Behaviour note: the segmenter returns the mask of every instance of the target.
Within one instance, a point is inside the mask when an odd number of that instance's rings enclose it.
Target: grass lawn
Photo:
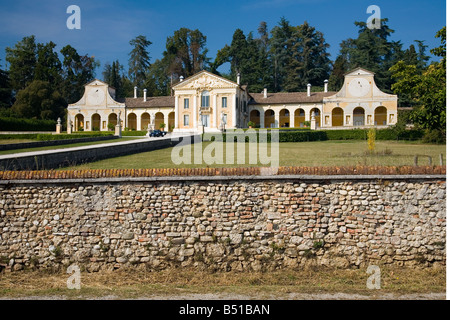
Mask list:
[[[217,294],[232,300],[242,296],[260,299],[295,299],[296,295],[307,294],[345,294],[358,295],[357,298],[380,299],[389,295],[396,297],[403,295],[436,293],[445,294],[445,267],[418,269],[381,266],[380,283],[381,289],[369,290],[367,286],[368,275],[365,268],[339,270],[341,269],[320,268],[296,270],[279,270],[268,272],[210,272],[185,269],[171,269],[149,272],[137,269],[109,271],[90,273],[80,272],[81,290],[68,290],[67,285],[68,274],[62,271],[53,273],[48,271],[26,271],[0,274],[0,297],[9,298],[35,296],[47,298],[64,296],[69,299],[87,299],[111,296],[121,299],[135,299],[155,296],[162,298],[174,298],[197,294],[201,295]]]
[[[365,154],[367,147],[367,141],[345,140],[347,141],[330,141],[283,143],[279,143],[279,166],[348,166],[352,165],[391,166],[414,165],[414,155],[428,155],[432,157],[432,165],[439,165],[439,155],[443,154],[445,166],[446,145],[423,144],[408,142],[386,141],[377,141],[375,151],[372,155]],[[126,156],[108,159],[63,169],[119,169],[166,168],[224,167],[237,167],[262,166],[262,163],[250,164],[248,154],[248,145],[235,143],[235,164],[226,164],[226,147],[223,148],[223,164],[216,163],[209,165],[204,161],[198,164],[194,164],[194,154],[200,154],[191,145],[191,159],[190,164],[183,163],[176,165],[172,160],[172,148],[158,150]],[[244,147],[246,156],[245,163],[237,164],[237,150],[243,150]],[[203,154],[216,154],[207,148],[211,142],[203,142]],[[428,158],[419,157],[418,165],[428,165]],[[269,157],[271,156],[269,146]]]
[[[9,150],[0,151],[0,155],[14,154],[24,152],[40,151],[47,150],[65,149],[68,148],[85,146],[92,145],[107,143],[113,143],[130,140],[137,139],[133,137],[123,137],[118,139],[106,140],[90,142],[76,143],[68,144],[53,146],[41,147],[29,148]],[[36,140],[23,141],[21,140],[0,140],[0,144],[3,144],[3,141],[6,141],[6,143],[36,142]]]

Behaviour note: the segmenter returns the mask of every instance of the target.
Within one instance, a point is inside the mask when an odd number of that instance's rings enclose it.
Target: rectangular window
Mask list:
[[[201,101],[201,107],[206,108],[210,106],[209,92],[208,94],[208,92],[204,92],[203,94],[202,92]]]
[[[189,126],[189,115],[184,115],[184,126]]]
[[[222,97],[222,108],[227,108],[227,97]]]
[[[186,98],[184,100],[184,109],[189,109],[189,100],[190,99]]]

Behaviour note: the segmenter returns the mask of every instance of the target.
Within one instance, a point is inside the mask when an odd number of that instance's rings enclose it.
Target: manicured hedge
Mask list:
[[[328,140],[328,138],[325,131],[293,131],[291,132],[279,132],[279,142],[298,142],[319,141],[323,141]]]
[[[314,141],[337,140],[367,140],[368,130],[366,129],[338,130],[322,130],[315,131],[300,129],[301,130],[278,131],[279,138],[279,142],[301,142]],[[409,130],[399,131],[392,129],[380,129],[376,131],[376,140],[405,140],[414,141],[421,140],[424,136],[424,132],[420,130]],[[271,142],[271,130],[267,130],[267,140]],[[236,132],[235,135],[238,136],[241,134],[246,135],[246,129],[243,133]],[[259,130],[255,130],[258,135],[258,142],[259,140]],[[223,138],[226,142],[226,136],[224,133]],[[246,137],[244,141],[248,142],[248,137]],[[235,136],[234,141],[239,140]],[[232,133],[232,131],[227,131],[228,133]],[[205,135],[206,138],[209,135]]]
[[[366,140],[367,138],[367,134],[368,130],[356,129],[352,129],[354,130],[327,130],[321,131],[326,134],[327,138],[327,140]]]
[[[392,129],[380,129],[376,131],[376,140],[408,140],[413,141],[420,140],[424,137],[424,132],[420,130],[407,130],[399,131]],[[354,129],[352,130],[329,130],[325,131],[327,135],[328,140],[366,140],[367,138],[368,130],[364,129]]]
[[[146,129],[145,131],[122,131],[122,136],[145,136],[147,133]]]
[[[296,142],[319,141],[323,141],[328,139],[324,131],[314,131],[304,130],[302,131],[284,131],[278,132],[278,136],[279,142]],[[243,140],[238,138],[242,135],[245,142],[249,142],[249,136],[245,131],[244,133],[240,132],[233,133],[232,131],[227,131],[227,134],[223,134],[223,141],[227,141],[227,135],[234,135],[234,141]],[[267,138],[267,142],[271,142],[272,133],[269,129],[266,136]],[[204,134],[203,140],[209,140],[209,136],[215,137],[217,134]],[[257,135],[257,141],[259,142],[260,135],[258,131],[256,131]]]
[[[56,120],[43,120],[29,119],[0,117],[0,131],[56,131]]]

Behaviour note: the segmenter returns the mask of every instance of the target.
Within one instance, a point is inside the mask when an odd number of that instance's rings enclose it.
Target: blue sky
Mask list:
[[[55,41],[58,50],[69,43],[81,54],[88,54],[100,60],[101,66],[97,72],[97,77],[101,79],[101,71],[105,63],[118,59],[127,69],[128,55],[131,49],[129,41],[138,35],[145,35],[153,44],[149,47],[151,62],[161,57],[165,47],[166,38],[182,27],[198,29],[207,36],[207,46],[209,50],[209,57],[214,58],[218,50],[230,42],[235,29],[240,28],[247,34],[252,31],[256,34],[257,28],[261,21],[266,21],[271,30],[283,16],[293,25],[298,25],[306,21],[324,34],[332,60],[338,54],[340,41],[357,35],[358,28],[354,25],[354,21],[366,21],[369,16],[366,12],[368,6],[374,4],[381,8],[381,17],[389,19],[388,25],[396,31],[390,39],[402,41],[405,49],[416,40],[424,40],[429,49],[439,45],[439,41],[434,38],[436,32],[446,24],[446,0],[432,0],[426,1],[408,0],[371,1],[363,0],[249,0],[199,1],[189,0],[181,1],[167,0],[163,1],[143,0],[138,1],[106,0],[93,1],[77,0],[52,0],[48,1],[0,0],[0,64],[5,67],[5,47],[11,47],[25,36],[34,34],[39,42]],[[68,30],[65,22],[69,16],[66,12],[67,7],[74,4],[81,8],[81,30]]]

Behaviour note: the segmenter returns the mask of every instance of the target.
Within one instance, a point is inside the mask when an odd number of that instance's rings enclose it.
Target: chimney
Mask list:
[[[328,92],[328,80],[324,80],[324,92]]]
[[[181,82],[185,79],[184,78],[183,76],[180,76],[179,80],[180,78],[180,82]]]
[[[267,88],[264,88],[264,98],[267,98]]]
[[[237,84],[240,85],[240,78],[241,76],[239,72],[237,75]]]
[[[147,101],[147,89],[145,89],[143,90],[144,94],[144,102]]]
[[[311,95],[311,84],[308,84],[307,87],[307,96],[310,97]]]
[[[137,98],[137,88],[139,87],[135,86],[134,89],[134,98]]]

